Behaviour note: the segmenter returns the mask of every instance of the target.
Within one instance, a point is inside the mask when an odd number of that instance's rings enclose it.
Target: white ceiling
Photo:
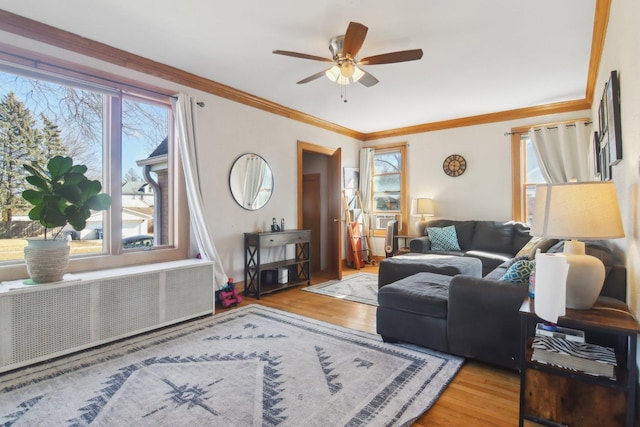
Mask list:
[[[1,0],[3,9],[195,74],[316,117],[365,133],[569,100],[584,99],[585,94],[596,0],[315,0],[231,0],[72,0],[54,1],[32,0]],[[342,102],[340,86],[323,77],[301,86],[296,82],[326,68],[325,63],[271,54],[275,48],[331,58],[328,46],[330,37],[343,34],[350,20],[364,24],[370,29],[358,57],[363,57],[401,50],[421,48],[425,52],[421,61],[363,67],[381,81],[370,89],[356,83],[347,87],[347,103]]]

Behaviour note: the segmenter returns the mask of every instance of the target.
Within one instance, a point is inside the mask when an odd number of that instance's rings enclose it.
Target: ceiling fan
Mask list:
[[[357,55],[367,34],[368,28],[360,23],[350,22],[344,35],[334,37],[330,39],[329,48],[332,55],[332,59],[297,52],[278,50],[272,52],[276,54],[331,63],[335,64],[328,69],[319,72],[297,82],[299,84],[307,83],[326,75],[330,80],[342,85],[357,81],[367,87],[371,87],[379,82],[375,77],[360,67],[364,65],[373,65],[403,62],[422,59],[423,54],[422,49],[417,49],[393,52],[368,57],[358,60]]]

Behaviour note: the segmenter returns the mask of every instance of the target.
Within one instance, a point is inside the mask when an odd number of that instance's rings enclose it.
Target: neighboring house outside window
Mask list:
[[[173,120],[169,96],[131,87],[130,83],[121,87],[113,76],[92,76],[86,81],[80,80],[65,68],[56,68],[54,59],[48,58],[47,72],[39,71],[37,57],[32,68],[0,60],[0,273],[8,272],[7,277],[18,275],[12,268],[23,264],[23,248],[27,238],[41,236],[43,227],[27,218],[31,207],[19,197],[25,186],[23,164],[36,159],[44,164],[56,154],[73,157],[75,163],[85,164],[88,168],[88,175],[102,183],[103,190],[113,197],[111,210],[96,213],[89,218],[86,229],[79,232],[66,228],[62,233],[72,242],[70,271],[90,269],[97,258],[101,258],[100,265],[105,267],[150,262],[151,256],[136,253],[148,249],[161,250],[153,255],[153,261],[184,258],[188,240],[188,232],[182,232],[180,241],[175,237],[182,226],[173,226],[186,207],[173,208],[185,198],[180,186],[173,185],[181,174],[173,141]],[[124,239],[135,236],[145,237],[143,246],[125,244]],[[126,251],[128,257],[116,257]]]

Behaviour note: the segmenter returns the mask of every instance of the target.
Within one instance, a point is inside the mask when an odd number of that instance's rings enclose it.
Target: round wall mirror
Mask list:
[[[229,177],[229,186],[233,197],[238,204],[245,209],[250,210],[256,210],[262,208],[269,200],[272,194],[273,186],[273,176],[272,171],[269,165],[261,156],[251,153],[247,153],[242,155],[236,159],[232,166]]]

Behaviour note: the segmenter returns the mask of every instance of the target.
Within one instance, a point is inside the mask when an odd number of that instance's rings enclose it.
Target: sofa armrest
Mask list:
[[[409,243],[410,252],[421,253],[425,253],[431,249],[431,244],[430,240],[428,236],[421,236],[423,237],[413,238]]]
[[[448,330],[449,348],[452,353],[513,369],[519,368],[520,350],[520,328],[519,309],[528,292],[527,285],[461,275],[457,275],[451,281],[449,290],[448,311]]]
[[[615,298],[623,302],[627,303],[627,291],[626,268],[624,265],[613,265],[610,271],[605,278],[602,290],[600,294],[602,296],[606,296]]]

